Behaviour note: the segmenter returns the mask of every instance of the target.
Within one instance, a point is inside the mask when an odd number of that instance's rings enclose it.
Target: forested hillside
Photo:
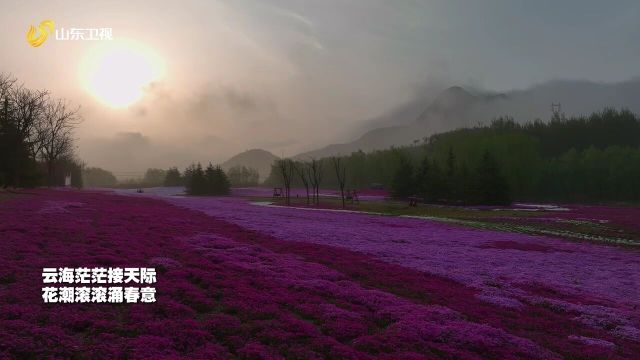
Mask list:
[[[496,170],[505,181],[504,186],[511,198],[519,200],[575,201],[640,201],[640,118],[627,110],[606,109],[587,116],[566,118],[558,113],[548,122],[537,121],[520,125],[508,117],[496,119],[489,125],[462,129],[434,135],[417,145],[371,152],[355,152],[343,158],[346,167],[347,187],[359,189],[380,185],[404,196],[410,193],[420,194],[426,183],[435,182],[435,188],[428,189],[432,198],[444,197],[454,201],[475,187],[487,185],[478,179],[488,156],[495,162]],[[323,169],[323,187],[338,187],[336,176],[325,158]],[[267,183],[279,183],[277,172],[273,171]],[[399,179],[411,176],[411,180],[398,185]]]

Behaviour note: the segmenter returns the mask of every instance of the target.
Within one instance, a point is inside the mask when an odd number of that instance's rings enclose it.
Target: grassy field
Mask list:
[[[411,208],[407,201],[385,200],[379,201],[362,201],[358,203],[347,203],[346,210],[376,213],[381,215],[419,217],[477,228],[542,235],[557,236],[572,240],[583,240],[616,244],[627,246],[640,246],[640,230],[635,228],[607,220],[585,219],[572,215],[572,208],[565,212],[544,210],[534,211],[526,211],[508,208],[480,208],[423,204]],[[333,197],[321,198],[321,208],[336,209],[342,209],[341,199]],[[264,202],[271,202],[276,205],[285,206],[284,199],[274,199],[270,197],[251,197],[249,201]],[[298,197],[291,199],[291,206],[307,207],[306,198]]]
[[[0,190],[0,202],[2,202],[11,199],[21,196],[24,196],[24,194],[14,193],[16,192],[11,192],[4,190]]]

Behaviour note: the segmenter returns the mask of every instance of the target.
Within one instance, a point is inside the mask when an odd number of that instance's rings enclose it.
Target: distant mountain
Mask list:
[[[416,123],[413,124],[415,129],[416,124],[422,125],[429,133],[435,133],[452,130],[456,128],[469,125],[470,116],[473,109],[479,106],[482,106],[504,100],[508,100],[510,96],[503,94],[472,94],[463,88],[458,86],[454,86],[441,93],[425,110],[416,120]]]
[[[269,175],[271,171],[271,164],[276,160],[280,158],[267,151],[260,149],[251,149],[236,155],[224,162],[221,166],[225,171],[235,166],[243,166],[256,169],[260,175],[260,181],[265,180]]]
[[[382,123],[381,119],[390,126],[375,128],[366,132],[360,137],[352,142],[341,144],[333,144],[321,149],[300,154],[295,157],[300,159],[319,158],[335,155],[346,155],[359,150],[367,152],[372,150],[388,148],[395,145],[406,145],[416,141],[420,141],[430,134],[456,128],[465,125],[466,114],[472,104],[485,100],[485,98],[473,95],[460,87],[456,86],[445,90],[428,106],[418,107],[415,100],[393,110],[390,114],[379,117],[372,121]],[[397,115],[395,119],[388,115]]]
[[[361,136],[350,142],[331,145],[294,156],[299,159],[320,158],[335,155],[346,155],[358,150],[369,151],[403,145],[407,145],[436,133],[448,131],[481,123],[488,123],[493,119],[500,116],[510,116],[520,123],[537,119],[547,120],[551,116],[551,103],[561,103],[563,112],[568,116],[577,115],[587,115],[595,111],[599,111],[606,107],[625,108],[640,114],[640,78],[625,82],[607,84],[585,81],[554,81],[541,84],[525,90],[512,91],[505,94],[469,91],[459,86],[449,87],[428,104],[420,106],[421,99],[413,99],[386,114],[367,121],[374,126]]]

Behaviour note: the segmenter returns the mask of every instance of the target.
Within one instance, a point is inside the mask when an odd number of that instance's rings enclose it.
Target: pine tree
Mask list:
[[[477,187],[477,202],[481,204],[492,205],[507,205],[511,203],[511,199],[507,182],[500,172],[498,165],[488,150],[486,150],[483,155],[481,162],[476,175]]]
[[[179,170],[175,167],[168,169],[165,176],[164,183],[165,186],[180,186],[184,184],[183,179]]]
[[[430,197],[431,189],[429,185],[431,180],[432,172],[429,159],[426,156],[422,161],[417,171],[415,181],[415,185],[418,195],[426,202]]]
[[[185,171],[185,175],[187,175],[187,184],[186,182],[187,189],[187,193],[193,195],[205,195],[207,192],[207,180],[204,172],[200,163],[196,164],[197,165],[192,165]]]
[[[218,166],[213,166],[210,162],[209,165],[203,170],[200,164],[190,167],[185,170],[185,177],[187,180],[187,190],[189,194],[198,195],[211,195],[215,196],[220,195],[226,195],[230,193],[230,183],[224,171]]]
[[[216,183],[216,187],[214,191],[216,195],[228,195],[230,192],[230,186],[231,188],[230,182],[224,171],[222,170],[220,166],[216,166],[214,171],[217,179]]]
[[[459,170],[457,171],[456,188],[457,199],[464,203],[468,203],[472,201],[473,195],[471,180],[471,175],[467,166],[464,162],[459,166]]]
[[[205,174],[206,184],[204,191],[205,195],[217,195],[217,191],[219,187],[219,182],[218,175],[215,168],[210,162],[205,170]]]
[[[446,199],[448,194],[446,180],[446,176],[439,164],[435,161],[429,161],[425,159],[422,167],[427,167],[426,174],[423,184],[426,202],[440,202]]]
[[[405,198],[411,196],[416,192],[414,176],[414,170],[412,164],[403,156],[401,158],[399,166],[396,172],[392,182],[392,192],[395,197]]]
[[[444,195],[449,202],[457,200],[458,196],[456,192],[458,185],[455,163],[456,163],[456,158],[452,147],[449,147],[446,164],[445,175],[443,183],[443,187]]]

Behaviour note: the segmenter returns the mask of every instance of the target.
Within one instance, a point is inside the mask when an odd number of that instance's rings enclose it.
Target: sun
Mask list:
[[[161,59],[149,49],[142,45],[131,41],[110,41],[103,44],[89,52],[82,62],[80,68],[80,77],[84,88],[97,99],[107,105],[114,108],[122,108],[133,104],[142,97],[144,87],[155,81],[160,80],[163,75],[163,65]]]

